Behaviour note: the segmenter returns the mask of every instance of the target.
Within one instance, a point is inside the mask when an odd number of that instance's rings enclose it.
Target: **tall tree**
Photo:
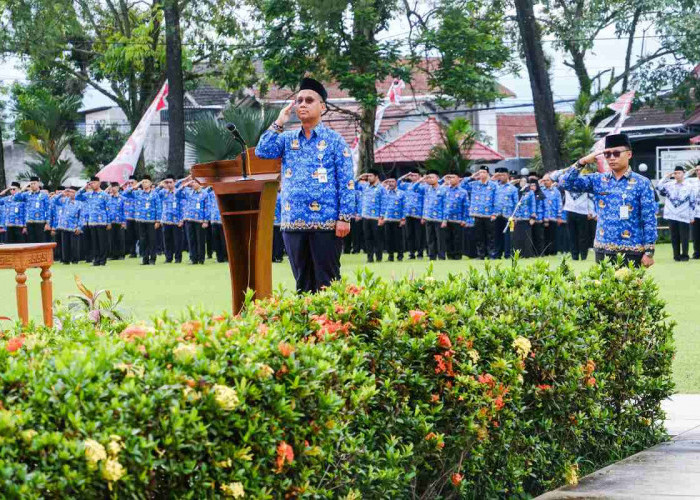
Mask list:
[[[184,87],[182,64],[182,41],[180,29],[180,7],[177,0],[164,0],[164,12],[166,27],[166,73],[169,87],[168,92],[168,121],[169,145],[168,166],[171,173],[177,175],[184,175],[185,145]]]
[[[532,91],[541,154],[545,171],[552,171],[563,167],[560,151],[560,143],[556,126],[556,120],[547,62],[543,50],[541,40],[541,29],[535,17],[533,4],[533,0],[515,0],[516,14]]]

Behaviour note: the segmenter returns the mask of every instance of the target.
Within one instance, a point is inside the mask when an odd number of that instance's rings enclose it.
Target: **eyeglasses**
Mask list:
[[[607,159],[609,159],[613,157],[615,158],[619,158],[622,153],[630,150],[624,150],[622,151],[608,151],[603,153],[603,156]]]
[[[315,101],[314,97],[308,96],[306,97],[298,97],[295,101],[297,105],[299,105],[305,102],[308,105],[312,105]]]

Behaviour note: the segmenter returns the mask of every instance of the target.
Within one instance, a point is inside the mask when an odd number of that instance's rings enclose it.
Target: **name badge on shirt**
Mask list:
[[[317,178],[320,183],[326,183],[328,182],[327,173],[327,169],[324,168],[326,167],[320,167],[317,171]]]
[[[150,205],[150,203],[145,203],[145,209],[149,209]]]
[[[177,202],[173,202],[172,204],[172,208],[175,208],[173,209],[177,208]]]
[[[20,208],[16,207],[15,206],[14,213],[19,213],[19,209]]]
[[[40,203],[38,202],[35,203],[35,208],[40,208]]]
[[[620,219],[623,220],[629,219],[629,206],[627,205],[621,205],[619,215],[620,213]]]
[[[200,208],[200,203],[197,203],[196,205],[196,209],[199,210]]]
[[[291,148],[293,150],[298,150],[300,149],[300,145],[299,140],[295,139],[293,141],[292,139]]]

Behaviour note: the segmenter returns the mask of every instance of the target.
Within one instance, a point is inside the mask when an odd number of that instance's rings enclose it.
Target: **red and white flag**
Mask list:
[[[387,92],[387,96],[385,97],[384,101],[378,108],[376,114],[374,131],[375,135],[378,133],[384,113],[389,106],[394,105],[400,105],[400,103],[402,92],[405,87],[405,83],[400,79],[394,79]]]
[[[151,104],[142,117],[138,125],[125,144],[119,152],[114,160],[104,167],[97,173],[97,177],[102,181],[109,182],[118,182],[122,184],[127,181],[134,171],[140,155],[143,149],[149,128],[157,112],[167,107],[168,85],[166,81],[163,86]]]
[[[606,135],[619,134],[622,127],[629,114],[636,93],[635,89],[623,94],[613,103],[607,107],[618,112],[619,116],[615,126],[614,130]],[[602,156],[598,156],[596,159],[598,164],[598,172],[604,172],[610,169]],[[605,142],[605,136],[595,143],[593,151],[597,153],[603,153]]]

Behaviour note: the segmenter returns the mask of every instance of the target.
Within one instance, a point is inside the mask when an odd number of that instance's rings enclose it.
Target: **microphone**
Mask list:
[[[237,141],[241,144],[243,148],[242,161],[242,178],[247,180],[246,158],[247,160],[247,144],[241,135],[234,123],[227,123],[226,127]]]

